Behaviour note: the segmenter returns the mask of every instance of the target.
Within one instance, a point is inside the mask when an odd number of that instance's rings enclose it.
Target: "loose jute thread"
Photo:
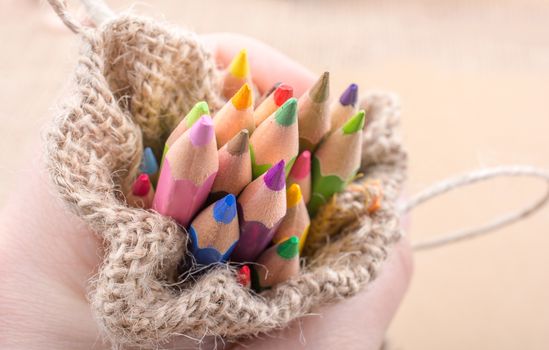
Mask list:
[[[214,112],[220,105],[218,75],[212,55],[203,48],[198,37],[192,33],[145,18],[127,15],[114,16],[102,1],[85,1],[98,28],[85,27],[67,13],[65,1],[48,0],[68,28],[80,35],[83,44],[74,76],[74,87],[47,135],[48,166],[51,179],[64,203],[106,241],[105,259],[91,287],[90,298],[92,308],[105,335],[115,347],[126,345],[157,347],[178,334],[199,338],[212,335],[225,338],[229,341],[284,327],[293,320],[307,314],[315,307],[353,296],[376,277],[388,253],[388,248],[402,236],[396,204],[406,173],[406,155],[397,131],[400,119],[399,104],[393,94],[371,93],[361,100],[362,107],[368,106],[368,124],[364,136],[361,171],[364,175],[333,200],[329,224],[320,231],[339,227],[307,253],[301,275],[261,295],[254,294],[238,285],[231,268],[213,269],[197,279],[180,282],[176,274],[178,264],[187,258],[187,234],[170,219],[154,212],[126,207],[118,194],[137,174],[143,143],[161,148],[159,136],[175,125],[196,100],[206,100]],[[473,176],[468,179],[450,182],[408,202],[403,211],[450,189],[488,176]],[[372,197],[380,190],[384,194],[379,209],[369,213]],[[548,199],[544,198],[538,205],[515,216],[517,220],[540,208]],[[492,229],[503,226],[506,221],[487,226]]]

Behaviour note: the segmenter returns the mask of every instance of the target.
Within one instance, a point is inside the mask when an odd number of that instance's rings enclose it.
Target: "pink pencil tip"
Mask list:
[[[264,177],[265,184],[273,191],[279,191],[285,188],[285,164],[284,160],[282,160],[276,164],[268,170]]]
[[[150,190],[151,186],[150,180],[148,174],[143,173],[138,176],[133,184],[132,189],[132,191],[133,195],[141,197],[147,195]]]
[[[292,168],[290,173],[290,177],[301,179],[305,177],[310,173],[311,163],[311,155],[310,151],[306,150],[299,155],[294,164]]]
[[[193,145],[198,146],[202,146],[208,144],[214,136],[214,125],[212,120],[208,115],[204,115],[191,127],[190,132],[190,138]]]

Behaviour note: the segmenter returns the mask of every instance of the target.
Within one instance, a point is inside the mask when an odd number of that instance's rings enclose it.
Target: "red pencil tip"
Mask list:
[[[138,176],[134,182],[132,187],[132,191],[133,195],[141,197],[146,196],[150,190],[151,186],[150,180],[148,174],[143,173]]]
[[[274,92],[274,93],[273,97],[276,105],[280,106],[290,98],[293,96],[293,89],[290,85],[286,84],[283,83],[278,86]]]
[[[241,285],[245,287],[249,287],[251,283],[251,273],[250,269],[247,265],[243,265],[237,272],[237,282]]]

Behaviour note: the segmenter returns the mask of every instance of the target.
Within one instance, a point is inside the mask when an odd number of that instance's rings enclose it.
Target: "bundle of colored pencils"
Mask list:
[[[243,286],[252,284],[256,290],[268,288],[299,273],[299,255],[305,244],[311,217],[336,193],[342,191],[355,176],[360,166],[365,112],[357,109],[358,86],[352,83],[335,102],[331,102],[329,96],[329,73],[325,72],[313,86],[298,99],[294,98],[292,86],[279,82],[254,105],[250,71],[246,51],[242,50],[235,58],[225,72],[223,92],[228,101],[212,118],[206,102],[198,102],[171,133],[166,141],[160,168],[151,149],[145,149],[140,173],[126,198],[129,205],[154,210],[161,214],[172,217],[188,232],[192,251],[198,265],[209,265],[231,261],[242,264],[237,277]]]

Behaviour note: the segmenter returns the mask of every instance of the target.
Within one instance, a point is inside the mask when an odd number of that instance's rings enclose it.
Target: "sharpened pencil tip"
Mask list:
[[[293,96],[293,89],[290,85],[282,83],[278,86],[274,92],[273,98],[276,105],[280,106]]]
[[[275,113],[275,119],[278,124],[285,126],[289,126],[295,123],[297,119],[297,99],[292,97],[285,102],[281,107],[279,107]]]
[[[148,194],[150,190],[151,186],[150,180],[148,174],[143,173],[138,176],[133,184],[132,189],[132,191],[133,195],[137,196],[142,197]]]
[[[236,204],[236,197],[232,194],[230,194],[215,202],[213,210],[213,215],[216,221],[221,222],[225,224],[229,224],[235,218],[237,213]]]
[[[310,172],[311,166],[311,151],[305,150],[298,156],[290,172],[290,177],[296,178],[298,179],[302,179],[307,176]]]
[[[278,244],[277,250],[277,254],[284,259],[288,260],[293,258],[298,255],[299,251],[299,239],[297,236],[293,236]]]
[[[201,117],[205,115],[209,115],[210,113],[209,108],[207,102],[203,101],[199,101],[201,102],[196,103],[184,118],[187,128],[191,128],[197,120]]]
[[[286,196],[287,202],[287,207],[290,208],[295,206],[300,202],[302,198],[302,194],[300,186],[298,184],[294,183],[287,190],[287,198]]]
[[[192,127],[190,130],[190,138],[193,145],[198,146],[202,146],[208,144],[214,136],[214,125],[212,119],[207,115],[201,117]]]
[[[285,188],[285,164],[284,160],[282,160],[273,166],[266,172],[264,177],[264,181],[267,187],[274,191],[279,191]]]
[[[310,90],[309,95],[312,100],[317,103],[321,103],[326,101],[329,96],[329,72],[324,72],[314,85]]]
[[[154,154],[151,148],[150,147],[146,147],[143,154],[142,161],[141,165],[139,170],[144,173],[149,174],[151,175],[156,173],[158,170],[158,163]]]
[[[364,110],[360,110],[343,125],[342,129],[344,134],[352,134],[357,132],[363,129],[365,121],[365,112]]]
[[[239,133],[234,136],[227,144],[227,150],[231,155],[236,156],[243,154],[249,150],[249,131],[246,129],[242,129]]]
[[[357,102],[358,98],[358,85],[353,83],[352,82],[342,94],[339,101],[340,101],[341,105],[346,106],[355,106]]]
[[[248,76],[250,71],[248,59],[247,54],[247,49],[243,49],[234,57],[229,66],[229,70],[230,74],[238,78],[242,79]]]
[[[231,101],[234,107],[238,110],[244,110],[252,106],[253,102],[253,96],[252,91],[250,87],[246,82],[235,94],[231,99]]]

